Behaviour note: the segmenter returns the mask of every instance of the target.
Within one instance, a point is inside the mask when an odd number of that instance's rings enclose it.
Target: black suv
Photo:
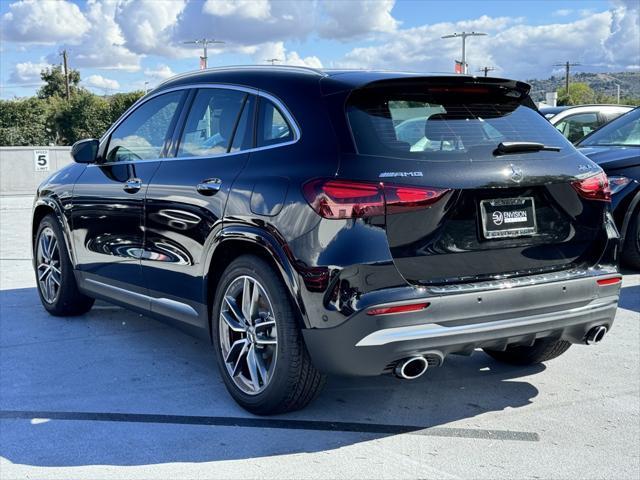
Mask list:
[[[302,408],[321,390],[325,374],[376,375],[388,372],[406,379],[417,378],[452,353],[469,354],[479,347],[498,360],[519,364],[540,362],[559,356],[573,343],[598,343],[614,320],[621,279],[616,267],[617,231],[608,210],[610,195],[606,177],[599,167],[582,155],[540,115],[528,95],[529,85],[505,79],[362,71],[325,71],[288,67],[241,67],[210,70],[174,77],[141,99],[98,140],[79,141],[71,150],[76,163],[55,173],[38,188],[33,217],[34,266],[42,304],[53,315],[83,314],[98,297],[173,323],[212,342],[227,390],[245,408],[260,415]]]

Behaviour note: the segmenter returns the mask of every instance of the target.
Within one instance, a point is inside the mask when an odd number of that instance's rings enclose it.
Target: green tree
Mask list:
[[[33,97],[24,99],[6,100],[0,100],[0,145],[5,146],[46,145],[56,142],[56,132],[51,127],[48,121],[50,111],[50,107],[47,101]]]
[[[60,102],[52,118],[52,122],[61,139],[65,144],[69,145],[83,138],[97,138],[101,136],[111,124],[110,120],[111,116],[110,105],[107,99],[85,91],[78,91],[69,102]]]
[[[37,94],[39,98],[48,98],[56,96],[62,97],[66,97],[65,78],[61,65],[51,67],[41,70],[41,79],[46,83],[38,90]],[[80,81],[80,74],[78,70],[70,69],[69,74],[69,78],[70,92],[73,94],[82,89],[78,86]]]
[[[576,105],[592,103],[596,103],[596,96],[592,88],[586,83],[575,82],[569,84],[569,89],[568,93],[565,88],[560,89],[558,93],[558,105]]]

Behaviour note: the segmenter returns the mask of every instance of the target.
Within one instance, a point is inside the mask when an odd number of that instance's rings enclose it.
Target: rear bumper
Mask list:
[[[342,324],[332,328],[303,330],[307,347],[317,368],[328,373],[352,375],[376,375],[390,371],[398,360],[415,355],[426,355],[437,361],[452,353],[470,354],[476,348],[502,349],[509,345],[532,344],[537,338],[552,337],[583,344],[587,332],[594,326],[604,325],[611,329],[619,298],[620,283],[603,286],[598,285],[597,280],[619,276],[615,271],[601,272],[587,272],[579,278],[572,278],[538,284],[528,284],[520,279],[519,286],[433,295],[414,288],[414,298],[430,302],[429,307],[421,312],[374,316],[367,315],[368,308],[361,309]],[[395,290],[393,295],[400,295],[405,302],[408,293]],[[390,299],[376,306],[398,303],[397,299]]]

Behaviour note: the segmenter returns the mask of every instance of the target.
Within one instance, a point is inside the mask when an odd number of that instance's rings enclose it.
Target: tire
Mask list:
[[[515,346],[509,347],[504,351],[500,351],[488,349],[484,349],[485,353],[497,360],[504,363],[515,365],[533,365],[548,361],[561,355],[568,350],[571,345],[568,341],[545,338],[537,340],[532,346]]]
[[[58,316],[74,316],[83,314],[90,310],[94,303],[94,299],[83,294],[79,291],[65,241],[62,229],[56,217],[52,214],[48,214],[40,222],[35,240],[34,257],[37,290],[42,304],[51,315]],[[47,243],[49,252],[43,258],[44,245],[48,238],[51,243]],[[47,290],[47,281],[52,287],[56,287],[56,291],[53,295],[51,290]]]
[[[621,257],[623,263],[629,267],[640,271],[640,209],[634,213],[626,233],[625,240],[622,250]]]
[[[313,365],[303,340],[297,317],[288,292],[281,278],[267,262],[255,255],[243,255],[232,262],[223,273],[216,292],[212,312],[212,333],[218,366],[227,389],[236,402],[251,413],[265,415],[288,412],[303,408],[318,395],[325,383],[325,377]],[[246,308],[253,330],[239,328],[247,325],[245,311],[242,307],[245,289],[251,292],[252,306],[255,293],[257,307],[250,306]],[[261,364],[262,370],[254,366],[255,380],[251,373],[251,349],[253,349],[253,365]],[[275,345],[259,345],[266,342],[273,342],[275,338]],[[233,349],[230,345],[239,343],[240,347]],[[261,323],[275,326],[260,327]],[[233,335],[233,342],[229,337]]]

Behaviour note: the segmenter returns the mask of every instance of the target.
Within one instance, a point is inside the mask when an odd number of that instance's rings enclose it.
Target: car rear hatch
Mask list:
[[[485,280],[596,265],[608,242],[603,220],[607,211],[608,187],[601,169],[582,155],[534,109],[525,84],[467,78],[453,82],[425,77],[373,83],[353,91],[346,102],[346,113],[358,153],[344,154],[336,180],[372,186],[384,200],[385,227],[392,257],[398,270],[409,283],[420,285],[432,285]],[[382,212],[374,207],[367,214],[367,191],[338,192],[336,201],[359,202],[358,195],[362,196],[363,208],[351,210],[358,216],[374,218]]]

